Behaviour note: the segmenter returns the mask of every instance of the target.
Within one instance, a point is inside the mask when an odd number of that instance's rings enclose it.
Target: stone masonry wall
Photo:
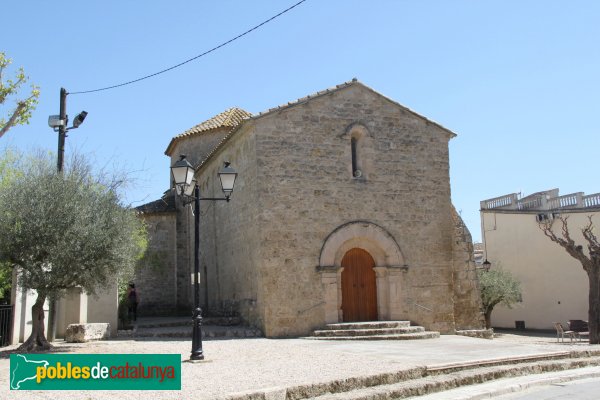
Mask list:
[[[192,210],[193,204],[184,205],[181,200],[177,197],[176,234],[177,238],[176,245],[177,266],[176,270],[177,292],[177,312],[184,313],[190,311],[194,303],[193,295],[192,276],[194,269],[194,218]],[[181,154],[186,155],[189,162],[194,166],[204,159],[225,136],[230,128],[219,128],[188,137],[179,140],[171,154],[171,165],[178,161]],[[206,295],[202,294],[200,299],[202,307],[206,307]],[[201,233],[206,226],[206,221],[201,219]],[[204,293],[206,285],[202,283],[201,287]]]
[[[206,158],[211,151],[215,148],[217,144],[221,142],[231,128],[229,127],[225,127],[223,128],[215,129],[180,139],[179,140],[171,154],[171,165],[178,161],[181,154],[186,155],[189,162],[193,165],[195,165]]]
[[[324,323],[322,284],[315,270],[323,242],[332,231],[344,223],[357,220],[371,221],[391,233],[399,245],[408,264],[403,291],[405,317],[429,329],[450,332],[454,332],[453,284],[453,227],[451,213],[448,154],[448,132],[360,85],[353,85],[346,88],[256,119],[256,151],[258,163],[261,262],[257,265],[264,305],[264,331],[267,336],[290,336],[307,334]],[[347,133],[357,123],[366,129],[368,138],[360,149],[363,177],[352,178],[350,138]]]
[[[150,239],[147,252],[141,263],[141,267],[136,272],[134,280],[140,295],[140,302],[138,310],[139,315],[169,315],[175,310],[177,301],[176,270],[176,226],[174,213],[162,213],[160,214],[146,214],[142,215],[147,227],[148,235]]]
[[[229,161],[238,174],[231,201],[207,201],[201,203],[201,262],[203,289],[202,302],[208,301],[208,312],[215,314],[238,314],[249,324],[261,327],[263,318],[259,312],[260,297],[259,290],[260,240],[258,218],[258,209],[262,206],[257,196],[257,173],[255,137],[251,124],[246,124],[238,134],[233,137],[226,148],[204,166],[200,172],[201,193],[203,197],[224,197],[217,173],[223,166],[223,161]]]
[[[454,277],[453,281],[454,285],[454,311],[457,330],[474,329],[484,329],[484,321],[481,300],[475,263],[473,259],[473,247],[471,234],[460,216],[453,207],[452,213],[455,226],[454,233]]]

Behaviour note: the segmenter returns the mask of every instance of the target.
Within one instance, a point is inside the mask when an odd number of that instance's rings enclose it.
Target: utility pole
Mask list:
[[[65,88],[60,88],[60,106],[59,117],[61,121],[65,121],[58,127],[58,150],[57,169],[59,173],[62,172],[64,164],[64,152],[66,136],[67,126],[68,122],[66,112],[66,106],[67,92]]]
[[[58,146],[57,167],[57,171],[61,173],[64,166],[64,153],[68,120],[67,121],[66,108],[67,92],[65,88],[60,88],[60,103],[59,117],[60,121],[64,121],[58,126]],[[56,309],[57,304],[56,300],[52,296],[49,300],[48,323],[48,333],[47,338],[49,342],[55,341],[57,316]]]
[[[57,168],[58,174],[62,173],[64,165],[64,158],[65,144],[67,133],[69,130],[78,128],[84,121],[88,113],[84,110],[74,118],[72,127],[67,128],[68,122],[68,118],[66,108],[67,97],[68,93],[65,88],[60,88],[60,106],[59,115],[50,115],[48,119],[48,125],[56,132],[58,132],[58,145]],[[56,334],[56,299],[49,297],[48,333],[47,337],[48,341],[53,341]]]

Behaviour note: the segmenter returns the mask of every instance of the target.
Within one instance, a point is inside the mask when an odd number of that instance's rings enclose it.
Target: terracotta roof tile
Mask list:
[[[252,116],[252,114],[242,109],[236,107],[232,107],[193,127],[174,137],[169,144],[165,152],[166,155],[170,155],[176,143],[181,139],[197,135],[211,130],[225,127],[232,128],[236,127],[241,121]]]

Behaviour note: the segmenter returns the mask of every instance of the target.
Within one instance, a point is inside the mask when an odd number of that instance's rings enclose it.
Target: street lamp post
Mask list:
[[[485,221],[485,214],[483,214],[482,223],[482,229],[484,246],[485,256],[485,260],[482,264],[482,266],[486,272],[490,270],[491,264],[492,263],[488,261],[487,242],[486,238]]]
[[[194,225],[195,229],[194,246],[194,304],[193,319],[192,348],[190,360],[203,360],[204,356],[202,346],[202,311],[200,305],[199,267],[200,261],[200,253],[199,249],[200,241],[199,231],[200,213],[200,200],[207,201],[225,201],[229,202],[234,186],[237,173],[231,166],[229,162],[225,162],[224,168],[218,172],[222,189],[225,195],[223,198],[200,198],[200,189],[194,176],[196,172],[191,164],[187,160],[185,155],[181,155],[179,160],[171,167],[171,171],[176,193],[183,201],[184,205],[194,202]]]

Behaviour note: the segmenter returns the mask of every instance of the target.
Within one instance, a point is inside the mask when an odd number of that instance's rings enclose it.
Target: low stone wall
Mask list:
[[[462,330],[456,331],[456,335],[460,335],[465,336],[477,338],[488,339],[493,339],[494,335],[493,329],[481,329],[479,330]]]
[[[67,328],[65,335],[65,342],[74,342],[81,343],[93,340],[100,340],[110,338],[110,323],[89,323],[87,324],[70,324]]]

